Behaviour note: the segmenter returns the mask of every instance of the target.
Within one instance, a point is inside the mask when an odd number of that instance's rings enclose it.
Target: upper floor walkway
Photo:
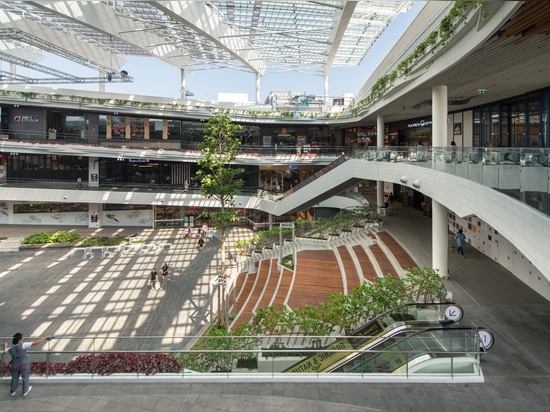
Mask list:
[[[338,158],[332,153],[331,164],[281,197],[261,197],[244,193],[235,197],[235,204],[247,209],[259,209],[278,216],[312,207],[365,180],[373,180],[403,185],[422,193],[461,217],[475,216],[485,222],[514,245],[546,278],[550,281],[550,259],[545,246],[550,244],[549,187],[548,149],[427,147],[412,147],[354,148]],[[83,191],[67,188],[56,181],[46,193],[41,186],[34,188],[28,187],[23,191],[18,183],[0,186],[0,200],[5,201],[23,201],[66,202],[69,195],[72,202],[95,203],[107,203],[215,207],[213,202],[197,193],[181,193],[167,192],[165,188],[149,189],[140,192],[131,187],[106,188],[98,187]],[[3,140],[2,151],[28,150],[29,145],[35,150],[51,150],[52,154],[75,153],[92,156],[99,147],[76,145],[51,145],[40,143],[31,145]],[[143,157],[179,161],[191,160],[198,155],[195,151],[190,155],[177,151],[162,150],[150,151],[126,148],[128,157]],[[278,161],[299,165],[308,163],[310,159],[302,154],[286,155],[255,153],[256,164],[260,163],[259,159],[266,158],[273,164]],[[118,150],[99,148],[106,157],[117,156]]]

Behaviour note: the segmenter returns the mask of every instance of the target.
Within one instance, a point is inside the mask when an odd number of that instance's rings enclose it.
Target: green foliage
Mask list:
[[[392,87],[395,81],[399,77],[406,77],[415,65],[429,53],[433,54],[438,46],[444,47],[452,37],[454,33],[454,28],[460,20],[465,20],[470,10],[483,6],[483,1],[477,0],[458,0],[453,3],[453,7],[449,10],[448,14],[442,19],[439,26],[429,34],[425,40],[416,46],[413,52],[400,62],[395,70],[388,74],[381,76],[372,87],[368,96],[359,102],[357,106],[351,109],[352,114],[357,115],[360,110],[383,97],[387,90]],[[484,19],[488,17],[488,11],[483,11],[482,18]]]
[[[448,276],[440,275],[438,269],[428,268],[407,268],[408,272],[404,280],[408,286],[411,300],[418,302],[422,301],[426,303],[433,302],[439,298],[445,288],[443,282],[444,280],[448,279]]]
[[[247,255],[246,254],[246,253],[251,243],[251,240],[240,239],[235,242],[235,246],[241,256]]]
[[[236,210],[234,206],[234,196],[238,194],[243,184],[243,180],[238,177],[245,170],[231,164],[241,152],[240,147],[240,139],[234,136],[234,132],[240,129],[240,125],[234,124],[226,114],[214,114],[206,124],[203,140],[198,146],[201,151],[201,157],[197,162],[199,169],[194,180],[201,182],[201,193],[207,198],[217,200],[218,204],[218,209],[210,214],[213,226],[217,229],[221,229],[221,276],[225,277],[226,252],[225,254],[226,240],[225,234],[229,225],[238,219]],[[223,326],[227,325],[227,314],[220,312],[220,319]]]
[[[281,261],[281,265],[291,270],[294,270],[294,264],[293,255],[287,255],[283,257]]]
[[[280,227],[275,227],[268,230],[262,230],[257,233],[252,237],[251,241],[256,247],[256,249],[261,249],[265,247],[271,247],[274,243],[279,243],[280,239]],[[292,240],[292,228],[283,228],[282,231],[283,242],[286,240]]]
[[[376,211],[376,208],[368,204],[356,208],[343,210],[339,212],[335,215],[329,218],[316,220],[312,222],[312,228],[324,237],[332,233],[338,233],[343,230],[350,230],[355,225],[366,219]]]
[[[294,320],[295,324],[299,329],[301,334],[305,335],[318,336],[328,335],[332,333],[333,327],[330,323],[325,322],[319,309],[310,305],[303,305],[294,310],[295,317]]]
[[[251,350],[255,341],[255,338],[241,335],[242,331],[240,329],[234,332],[227,331],[223,326],[217,325],[208,332],[193,348],[194,352],[185,353],[182,357],[182,363],[189,369],[200,372],[210,372],[213,366],[215,371],[230,372],[241,354],[233,351],[242,350]]]
[[[128,237],[116,237],[112,238],[106,237],[101,237],[89,236],[81,242],[82,246],[86,246],[90,247],[97,246],[116,246],[122,244],[128,243]],[[138,241],[133,242],[138,244]]]
[[[57,231],[55,232],[42,232],[33,234],[27,237],[22,240],[21,244],[33,245],[40,244],[51,244],[55,243],[66,244],[74,243],[81,238],[78,233],[63,231]]]
[[[220,212],[211,216],[214,221],[216,228],[224,230],[228,224],[236,220],[236,212],[233,208],[233,197],[238,194],[244,182],[238,177],[245,169],[230,166],[240,152],[240,139],[234,136],[234,132],[240,129],[239,125],[232,123],[231,119],[225,115],[215,114],[206,124],[203,140],[198,146],[201,151],[202,158],[197,161],[199,168],[195,179],[201,183],[201,192],[205,197],[217,199],[220,206]]]

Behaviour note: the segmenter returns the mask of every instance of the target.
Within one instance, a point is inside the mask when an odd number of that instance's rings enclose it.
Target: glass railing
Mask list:
[[[403,147],[388,147],[356,148],[350,156],[354,158],[363,158],[369,161],[375,161],[403,163],[421,167],[429,168],[473,181],[496,190],[524,203],[548,216],[550,212],[550,176],[548,164],[549,149],[535,148],[474,148],[442,147]]]
[[[301,335],[253,337],[245,336],[210,337],[206,336],[174,337],[126,337],[108,338],[58,337],[28,352],[31,363],[31,375],[48,378],[57,377],[91,378],[105,376],[126,378],[143,376],[160,377],[224,377],[228,379],[244,375],[251,376],[287,376],[334,377],[350,376],[361,378],[383,375],[388,378],[405,376],[409,378],[430,376],[449,377],[478,377],[482,374],[480,366],[480,339],[474,328],[467,329],[437,328],[410,335],[404,333],[383,337],[378,335],[368,336],[305,336]],[[9,355],[3,353],[0,365],[0,377],[7,380],[10,376]],[[344,366],[332,372],[330,367],[332,363]],[[316,366],[324,364],[330,365],[322,370]]]

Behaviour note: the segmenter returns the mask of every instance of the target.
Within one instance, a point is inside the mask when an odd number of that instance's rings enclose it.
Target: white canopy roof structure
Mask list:
[[[29,54],[53,53],[87,67],[95,68],[113,81],[132,81],[131,77],[120,75],[119,71],[128,56],[148,56],[159,59],[175,67],[191,71],[224,68],[247,71],[261,76],[267,73],[293,71],[326,76],[332,66],[356,66],[362,61],[370,47],[399,12],[408,10],[413,2],[393,0],[357,1],[118,1],[0,1],[0,60],[46,73],[51,82],[77,83],[87,81],[78,76],[42,66],[38,63],[39,57],[30,58]],[[2,76],[2,83],[47,83],[49,81],[13,76]]]

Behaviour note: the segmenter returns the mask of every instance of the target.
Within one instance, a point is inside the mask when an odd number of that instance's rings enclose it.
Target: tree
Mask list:
[[[214,227],[221,230],[221,270],[220,277],[225,279],[226,241],[226,230],[231,223],[237,220],[237,212],[234,207],[234,197],[239,191],[243,184],[243,180],[237,177],[245,170],[231,165],[241,152],[239,148],[241,141],[233,135],[235,131],[240,130],[241,126],[234,124],[228,116],[217,114],[210,118],[206,124],[204,139],[198,146],[201,151],[202,158],[197,161],[199,169],[195,178],[201,185],[201,192],[205,197],[217,200],[219,208],[210,215]],[[224,310],[225,306],[224,300],[220,314],[220,321],[223,326],[227,327],[227,315]]]
[[[433,302],[441,297],[442,293],[445,289],[443,281],[449,278],[447,276],[441,275],[438,269],[430,268],[426,267],[421,269],[414,267],[407,269],[407,273],[404,281],[409,285],[411,295],[414,301],[419,302],[423,301],[425,303]]]

